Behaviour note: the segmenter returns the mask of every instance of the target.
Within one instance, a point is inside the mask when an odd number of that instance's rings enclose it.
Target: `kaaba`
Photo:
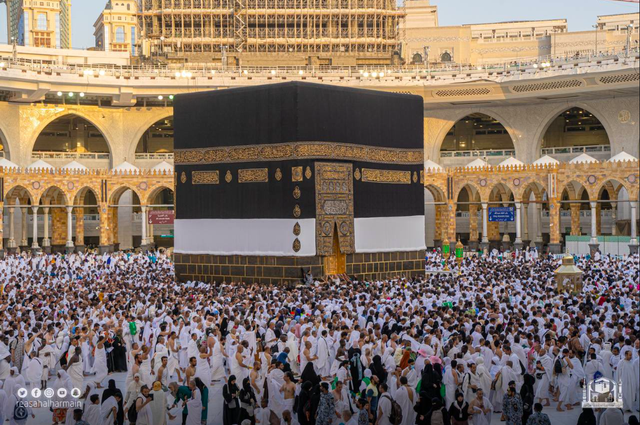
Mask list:
[[[309,271],[314,277],[346,273],[361,279],[376,279],[420,274],[424,271],[423,98],[416,96],[301,82],[282,83],[177,95],[174,102],[175,169],[176,173],[175,268],[178,279],[218,282],[296,283]]]

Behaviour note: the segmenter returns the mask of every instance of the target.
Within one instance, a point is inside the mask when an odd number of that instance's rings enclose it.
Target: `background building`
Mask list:
[[[303,65],[307,64],[340,65],[391,64],[393,52],[398,48],[397,32],[399,19],[404,15],[397,7],[394,0],[171,0],[142,0],[139,17],[142,51],[145,56],[172,58],[187,58],[191,61],[215,62],[235,65],[241,62],[245,65],[264,64],[268,59],[269,65]]]
[[[137,56],[136,44],[138,41],[138,4],[136,0],[119,0],[113,1],[109,0],[104,10],[94,24],[95,31],[96,47],[99,50],[119,52],[128,52],[133,56]]]
[[[71,49],[71,0],[51,0],[47,1],[25,0],[7,0],[7,16],[8,40],[14,40],[18,45],[27,46]]]
[[[599,16],[592,31],[569,32],[566,19],[505,22],[439,27],[437,17],[437,8],[430,5],[428,0],[406,0],[404,8],[406,16],[401,23],[402,56],[407,63],[411,63],[450,64],[480,65],[499,62],[527,62],[543,57],[553,58],[589,54],[602,54],[620,52],[638,47],[638,31],[639,13]]]

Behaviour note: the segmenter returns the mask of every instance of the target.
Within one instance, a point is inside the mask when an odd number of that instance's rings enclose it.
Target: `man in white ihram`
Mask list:
[[[323,330],[320,337],[317,342],[317,354],[316,352],[317,359],[315,362],[315,366],[317,374],[321,377],[326,377],[330,375],[329,349],[329,346],[326,339],[327,331]]]
[[[623,401],[623,411],[633,411],[638,408],[638,393],[639,389],[638,376],[638,371],[634,366],[632,359],[632,350],[625,351],[625,358],[619,362],[615,377],[616,382],[622,382],[622,387],[621,389]]]

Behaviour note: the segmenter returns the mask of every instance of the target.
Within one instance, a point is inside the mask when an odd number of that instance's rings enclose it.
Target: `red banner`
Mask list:
[[[165,210],[153,211],[153,210],[148,212],[148,220],[149,224],[170,225],[174,224],[175,214],[173,210]]]

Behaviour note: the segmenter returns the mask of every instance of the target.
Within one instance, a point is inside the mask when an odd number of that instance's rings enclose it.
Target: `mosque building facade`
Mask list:
[[[534,245],[557,252],[567,248],[579,253],[596,249],[623,254],[637,248],[639,103],[638,98],[638,15],[599,16],[593,32],[571,33],[565,21],[523,22],[439,28],[436,9],[424,0],[412,0],[396,10],[399,22],[395,50],[404,64],[393,62],[391,50],[371,62],[355,56],[344,63],[341,52],[323,52],[331,61],[309,60],[306,51],[290,62],[284,52],[241,52],[225,64],[212,56],[204,63],[194,57],[176,64],[168,53],[144,47],[139,25],[119,23],[137,16],[127,1],[114,1],[97,22],[96,36],[102,43],[90,52],[0,44],[0,193],[2,250],[29,249],[68,250],[91,246],[106,250],[153,245],[172,246],[173,227],[167,220],[148,224],[156,213],[173,209],[173,98],[182,93],[297,81],[420,95],[424,101],[424,140],[425,170],[420,178],[425,187],[426,247],[434,247],[459,240],[470,249]],[[510,208],[514,220],[499,222],[488,217],[494,208]],[[155,56],[154,67],[145,62],[144,55]]]

